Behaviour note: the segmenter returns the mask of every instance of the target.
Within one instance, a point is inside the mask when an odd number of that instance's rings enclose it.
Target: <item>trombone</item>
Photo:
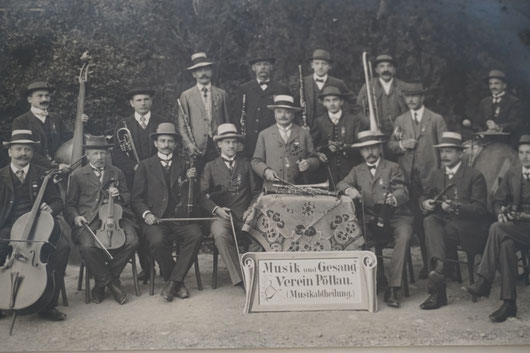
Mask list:
[[[367,52],[363,52],[362,57],[367,95],[368,104],[369,112],[370,130],[378,135],[382,135],[379,124],[379,118],[377,109],[375,89],[372,84],[373,79],[373,75],[371,62],[367,60]]]
[[[137,151],[134,144],[130,130],[129,130],[125,121],[122,122],[124,126],[117,130],[116,134],[119,145],[121,150],[127,154],[130,158],[134,157],[134,158],[138,164],[140,161]]]

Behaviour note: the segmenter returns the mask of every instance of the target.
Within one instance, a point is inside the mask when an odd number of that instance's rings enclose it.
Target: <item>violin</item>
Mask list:
[[[123,215],[123,211],[122,207],[114,202],[114,200],[109,191],[108,203],[102,205],[99,210],[99,217],[101,221],[101,225],[100,229],[96,230],[95,234],[106,249],[111,250],[120,248],[125,244],[126,238],[124,230],[120,227],[119,222]],[[109,188],[113,186],[117,187],[118,182],[114,179],[111,179],[108,184]]]
[[[53,170],[46,173],[30,212],[24,214],[17,219],[11,229],[9,244],[11,251],[4,265],[0,269],[0,309],[7,310],[12,310],[16,313],[27,314],[38,312],[45,308],[52,299],[55,287],[52,269],[47,266],[50,255],[57,244],[59,237],[53,240],[52,234],[56,225],[53,217],[50,213],[40,210],[41,205],[48,182],[59,171]]]
[[[198,183],[196,178],[194,177],[192,178],[187,178],[179,180],[179,201],[175,209],[175,216],[179,218],[186,218],[197,217],[200,213],[197,203],[196,199],[200,192]],[[193,154],[189,154],[187,165],[188,169],[194,168],[196,164],[197,157]]]

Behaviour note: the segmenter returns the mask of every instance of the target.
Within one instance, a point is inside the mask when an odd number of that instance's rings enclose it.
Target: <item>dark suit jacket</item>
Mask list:
[[[501,206],[514,206],[518,211],[521,204],[521,194],[522,172],[522,166],[518,163],[509,170],[502,179],[496,192],[493,197],[492,201],[493,209],[497,216],[501,211]]]
[[[75,217],[82,216],[90,223],[99,217],[99,209],[108,199],[108,193],[105,188],[111,179],[117,179],[120,196],[115,199],[115,203],[123,207],[123,216],[133,220],[133,215],[129,207],[130,203],[130,194],[128,190],[125,177],[122,171],[117,167],[107,164],[104,168],[103,180],[100,182],[89,164],[88,164],[72,172],[70,179],[64,213],[65,219],[73,226]]]
[[[319,161],[310,136],[308,131],[293,123],[291,134],[286,144],[279,133],[276,123],[274,125],[260,132],[254,154],[251,162],[252,168],[257,175],[263,178],[266,169],[270,168],[277,173],[279,177],[289,182],[294,183],[296,177],[300,174],[297,163],[299,157],[308,160],[310,167],[306,173],[316,169],[319,165]],[[299,146],[297,151],[295,142],[298,142]],[[286,160],[288,160],[289,167],[286,166]]]
[[[231,106],[234,108],[231,116],[239,131],[241,127],[240,121],[242,109],[242,98],[244,93],[246,97],[245,107],[246,115],[246,135],[244,156],[252,157],[257,142],[258,134],[266,128],[276,123],[273,110],[267,108],[267,105],[273,104],[273,97],[276,95],[290,95],[289,89],[284,85],[272,80],[269,82],[266,90],[262,90],[258,84],[256,78],[241,85],[236,95],[236,100]]]
[[[196,144],[203,155],[206,151],[208,136],[209,126],[207,118],[207,113],[201,98],[201,93],[196,85],[181,94],[180,99],[183,109],[189,120],[191,128]],[[212,123],[214,134],[219,124],[231,122],[228,106],[228,96],[225,91],[212,85],[211,87],[212,107]],[[180,110],[177,116],[179,133],[182,137],[184,147],[191,145],[191,140],[186,129],[183,116]]]
[[[494,117],[496,108],[494,106],[492,102],[492,97],[487,97],[481,100],[478,111],[473,122],[473,126],[479,131],[483,131],[487,130],[486,120],[492,120],[506,132],[513,133],[517,132],[517,128],[521,125],[522,121],[520,100],[516,97],[506,92],[498,104],[499,109],[497,118]]]
[[[169,199],[170,192],[178,203],[180,198],[179,194],[178,179],[185,176],[185,170],[183,161],[174,152],[171,168],[170,185],[167,185],[164,173],[163,168],[157,155],[141,161],[135,174],[132,193],[132,206],[133,210],[138,217],[141,217],[145,211],[149,211],[159,218],[163,216],[167,208]]]
[[[62,119],[51,114],[46,118],[50,120],[51,133],[48,135],[43,128],[44,124],[28,110],[26,113],[14,119],[12,126],[12,130],[21,129],[27,129],[32,131],[33,137],[36,141],[40,141],[40,144],[36,145],[33,159],[33,163],[43,166],[46,168],[51,168],[52,164],[48,156],[52,158],[59,147],[73,136],[73,133],[67,128]]]
[[[0,170],[0,229],[12,219],[9,219],[15,200],[14,186],[10,171],[10,165],[8,165],[1,169]],[[63,202],[60,196],[57,186],[50,180],[47,185],[43,199],[53,210],[52,214],[55,216],[60,213],[63,208]],[[38,185],[39,189],[42,184],[42,178],[45,172],[44,168],[36,164],[31,163],[26,178],[29,178],[28,183],[30,189],[31,201],[34,201],[36,194],[33,185]]]
[[[114,129],[114,138],[115,146],[112,151],[112,160],[113,164],[122,170],[127,180],[128,186],[132,187],[132,182],[134,174],[134,168],[137,163],[133,155],[129,156],[119,148],[116,135],[118,129],[124,127],[123,123],[124,121],[131,132],[132,139],[135,146],[139,146],[138,133],[140,131],[141,127],[132,114],[132,116],[118,121]],[[149,134],[156,132],[158,125],[163,122],[168,122],[168,120],[152,114],[146,129]],[[153,142],[148,146],[142,146],[144,150],[149,152],[142,154],[140,149],[137,148],[137,150],[140,161],[156,154],[157,150]]]
[[[232,173],[228,168],[220,156],[218,158],[207,163],[201,176],[200,182],[201,196],[201,206],[211,214],[215,206],[230,208],[235,216],[241,220],[244,213],[255,200],[260,192],[255,181],[255,177],[249,162],[246,158],[240,157],[236,158],[235,164]]]
[[[371,217],[365,217],[365,223],[369,222],[370,218],[376,216],[374,210],[376,204],[380,203],[384,203],[385,194],[391,190],[397,202],[397,208],[394,214],[395,217],[406,217],[407,222],[411,221],[412,215],[406,204],[409,199],[408,191],[404,183],[404,176],[399,166],[395,163],[387,160],[381,159],[378,165],[374,177],[371,173],[365,162],[353,167],[348,175],[341,181],[337,185],[337,190],[342,192],[351,187],[355,188],[360,192],[363,197],[366,214]]]

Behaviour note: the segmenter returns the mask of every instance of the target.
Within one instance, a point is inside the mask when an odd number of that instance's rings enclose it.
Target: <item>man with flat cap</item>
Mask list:
[[[248,62],[251,67],[254,77],[249,81],[241,85],[237,91],[232,117],[241,117],[244,109],[244,118],[245,131],[241,130],[242,125],[241,121],[236,122],[236,126],[239,126],[241,132],[245,134],[245,144],[243,155],[251,158],[254,152],[258,136],[261,131],[275,123],[274,115],[272,111],[267,109],[267,105],[272,104],[274,95],[290,95],[289,90],[286,86],[273,79],[273,71],[275,59],[270,53],[264,50],[258,50]]]
[[[375,99],[376,107],[380,120],[379,122],[381,131],[384,135],[390,136],[392,134],[394,127],[393,125],[396,118],[406,112],[408,109],[402,90],[404,82],[395,77],[396,73],[396,62],[391,55],[383,54],[376,57],[374,62],[375,66],[375,71],[378,77],[372,79],[371,84],[375,92]],[[366,115],[368,111],[368,102],[366,82],[361,88],[357,97],[357,105],[363,107]]]
[[[515,317],[517,312],[516,299],[516,285],[518,272],[516,249],[530,247],[530,135],[522,135],[518,144],[518,156],[521,164],[513,166],[506,174],[493,198],[493,207],[497,221],[490,226],[488,238],[477,273],[476,282],[466,289],[472,295],[488,297],[497,271],[500,273],[501,279],[500,299],[504,301],[500,308],[488,316],[492,322],[502,322],[511,317]]]
[[[507,78],[504,72],[499,70],[491,70],[486,80],[488,84],[491,93],[491,97],[486,97],[480,102],[477,114],[472,121],[466,120],[462,121],[464,126],[474,128],[474,130],[483,131],[489,130],[505,132],[516,135],[512,137],[517,141],[517,131],[521,126],[522,121],[521,112],[521,103],[519,99],[507,91]]]
[[[178,129],[183,142],[183,147],[190,153],[199,157],[199,169],[201,170],[205,163],[218,157],[218,153],[216,147],[212,139],[219,124],[230,122],[228,103],[228,95],[224,90],[212,85],[211,80],[213,73],[213,68],[214,62],[209,59],[205,53],[201,52],[191,55],[192,65],[187,68],[195,79],[197,84],[191,88],[183,92],[180,97],[183,112],[179,108],[178,119]]]
[[[59,166],[59,163],[53,160],[54,155],[59,147],[73,136],[72,131],[68,129],[64,123],[63,119],[48,111],[50,104],[51,96],[55,90],[48,82],[39,80],[30,83],[24,92],[24,95],[30,104],[30,110],[15,119],[12,124],[12,130],[17,130],[22,129],[31,130],[34,138],[41,142],[35,148],[33,161],[36,164],[49,168],[58,166],[62,168],[67,166],[63,164]],[[88,116],[83,113],[82,120],[84,124],[88,121]]]
[[[433,173],[423,195],[419,199],[420,207],[425,214],[424,225],[429,268],[428,289],[430,296],[419,306],[424,310],[437,309],[447,304],[445,277],[446,258],[448,254],[455,253],[458,243],[466,251],[472,254],[477,254],[481,252],[485,243],[485,235],[489,220],[486,203],[487,199],[487,189],[485,179],[481,172],[469,166],[462,161],[463,153],[462,137],[460,133],[450,132],[444,132],[439,144],[433,146],[439,151],[443,167]]]

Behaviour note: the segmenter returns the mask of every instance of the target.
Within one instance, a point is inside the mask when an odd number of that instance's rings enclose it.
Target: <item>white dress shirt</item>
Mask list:
[[[45,123],[48,112],[47,110],[44,110],[31,106],[30,110],[34,115],[36,117],[43,123]]]
[[[335,113],[330,113],[332,112],[328,111],[328,114],[333,124],[336,125],[338,124],[342,115],[342,110],[339,110],[339,111]]]
[[[448,175],[449,179],[452,179],[457,172],[462,162],[460,162],[452,168],[445,167],[445,174]]]
[[[316,84],[320,91],[323,87],[327,80],[328,76],[327,74],[324,76],[320,77],[316,75],[316,72],[313,76],[313,78]],[[318,80],[322,80],[322,82],[315,81],[318,79]]]
[[[386,95],[388,95],[392,84],[393,82],[393,78],[389,81],[388,82],[380,78],[379,79],[379,80],[383,88]]]
[[[277,125],[279,132],[281,136],[285,143],[288,141],[290,136],[292,127],[292,122],[290,125],[284,128],[278,124]]]
[[[142,116],[142,115],[136,112],[134,114],[135,119],[138,123],[138,124],[142,125],[142,121],[141,120],[143,116],[144,120],[145,120],[144,123],[146,127],[149,123],[150,117],[151,117],[151,113],[149,110],[149,112]]]

